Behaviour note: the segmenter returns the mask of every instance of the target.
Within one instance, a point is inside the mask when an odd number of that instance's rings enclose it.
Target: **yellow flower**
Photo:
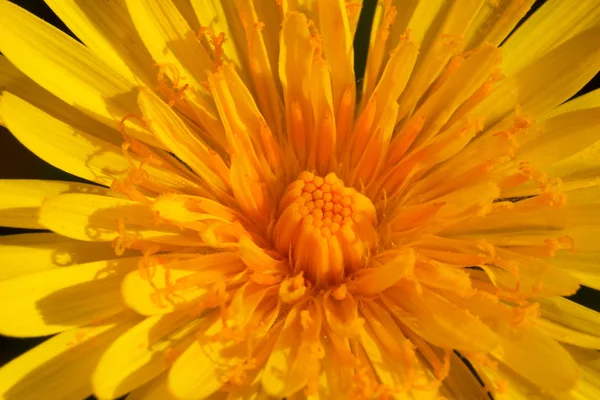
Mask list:
[[[600,398],[600,314],[566,299],[583,284],[600,290],[600,172],[597,154],[600,137],[600,91],[566,102],[600,70],[600,3],[595,0],[549,0],[506,40],[533,0],[379,1],[375,10],[364,82],[355,85],[353,42],[362,5],[360,0],[45,0],[83,44],[5,0],[0,0],[0,122],[36,155],[64,171],[101,185],[33,180],[5,180],[0,182],[0,225],[46,231],[1,237],[0,247],[0,334],[21,337],[56,335],[0,369],[0,398],[13,399],[115,398],[131,392],[129,399],[434,399]]]

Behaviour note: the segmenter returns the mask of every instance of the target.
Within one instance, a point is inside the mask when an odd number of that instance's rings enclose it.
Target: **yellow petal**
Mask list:
[[[520,145],[516,154],[516,159],[528,161],[536,167],[542,167],[562,160],[585,149],[600,140],[600,107],[596,107],[566,112],[545,120],[536,126],[537,133],[528,137],[525,142]],[[569,132],[568,136],[564,132]]]
[[[593,335],[600,335],[600,313],[562,297],[544,297],[535,300],[540,303],[541,315],[546,318],[566,327]]]
[[[349,285],[349,288],[356,293],[368,295],[373,295],[381,292],[391,287],[403,278],[409,277],[414,273],[415,259],[415,252],[410,248],[406,248],[393,253],[394,258],[387,262],[382,262],[382,265],[369,268],[364,268],[357,271]]]
[[[0,370],[0,396],[4,399],[42,399],[55,400],[87,398],[92,392],[90,378],[95,367],[102,354],[114,339],[131,327],[138,320],[128,315],[122,315],[106,321],[99,325],[80,328],[61,333],[51,338],[3,366]]]
[[[158,265],[156,266],[149,266],[147,272],[135,271],[130,272],[123,280],[121,290],[123,301],[128,307],[143,315],[148,315],[167,314],[179,309],[188,307],[195,302],[199,301],[208,292],[205,288],[193,287],[185,289],[170,289],[176,279],[185,278],[194,275],[194,271],[173,271]],[[215,278],[205,283],[209,284],[217,280]]]
[[[114,144],[120,144],[122,141],[122,137],[117,131],[95,120],[62,100],[49,92],[36,83],[17,68],[5,57],[0,54],[0,91],[9,92],[24,100],[37,108],[54,117],[68,124],[76,127],[99,138]],[[0,98],[7,94],[3,93]]]
[[[21,143],[45,161],[67,172],[80,177],[109,187],[114,180],[126,177],[132,167],[119,146],[105,141],[77,129],[54,118],[21,99],[9,93],[4,93],[0,113],[4,114],[4,120],[7,127]],[[153,178],[164,186],[185,189],[192,188],[196,185],[183,177],[150,165],[143,169]],[[132,160],[139,160],[137,156],[132,156]],[[40,130],[44,131],[45,135],[39,135]],[[142,186],[149,185],[142,180]]]
[[[496,280],[497,286],[507,291],[525,295],[540,296],[572,295],[579,289],[579,281],[564,270],[553,266],[539,259],[496,247],[497,262],[502,268],[491,265],[488,266],[489,270],[494,272]],[[518,272],[516,278],[510,268],[515,267]],[[480,271],[473,271],[473,276],[480,274]]]
[[[209,29],[210,33],[217,35],[223,33],[225,36],[225,42],[223,45],[223,51],[226,57],[234,63],[238,69],[245,69],[248,61],[248,47],[245,38],[241,18],[237,11],[235,1],[226,2],[213,0],[190,0],[194,11],[202,27]]]
[[[89,49],[43,21],[8,1],[1,1],[0,6],[0,23],[3,27],[3,34],[0,40],[0,51],[19,69],[41,86],[66,102],[113,129],[124,116],[132,113],[139,115],[136,99],[136,84],[115,71]],[[160,145],[157,141],[140,127],[136,121],[127,123],[127,132],[145,142],[154,145]]]
[[[547,390],[566,391],[573,387],[580,373],[576,363],[566,350],[555,341],[540,331],[535,325],[533,321],[526,320],[517,326],[506,326],[497,332],[501,340],[501,346],[496,350],[492,354],[516,372],[524,377],[532,383]]]
[[[322,36],[323,44],[323,50],[325,59],[329,65],[331,76],[331,87],[333,98],[333,109],[337,119],[340,106],[344,92],[350,87],[355,88],[353,39],[345,0],[332,0],[330,1],[320,2],[317,8],[319,24],[319,32]]]
[[[418,44],[422,46],[422,50],[425,50],[430,43],[426,42],[426,34],[430,32],[435,32],[437,28],[441,25],[443,18],[438,17],[443,16],[448,12],[443,0],[435,0],[427,3],[418,2],[417,5],[412,14],[407,28],[410,32],[411,38]]]
[[[415,276],[421,283],[430,287],[445,290],[451,290],[464,295],[468,294],[472,289],[469,275],[464,270],[457,268],[453,265],[452,265],[431,260],[425,263],[419,263],[415,270]]]
[[[163,373],[163,374],[146,384],[135,389],[127,395],[126,400],[180,400],[169,392],[167,377],[169,373]]]
[[[241,20],[245,31],[245,39],[248,44],[248,67],[252,76],[258,102],[262,114],[269,125],[276,135],[280,135],[282,131],[282,125],[283,107],[279,85],[277,64],[279,48],[278,39],[278,33],[280,25],[280,17],[278,8],[276,4],[261,3],[259,7],[255,7],[253,0],[240,0],[235,2],[239,14],[243,16]],[[206,0],[199,0],[205,3]]]
[[[200,319],[188,313],[184,312],[152,317],[146,319],[133,327],[116,339],[104,353],[92,375],[92,383],[94,390],[94,394],[100,398],[117,398],[136,388],[160,375],[181,354],[193,340],[193,334],[200,323]]]
[[[52,181],[28,180],[0,180],[0,225],[19,228],[36,229],[46,229],[38,221],[38,217],[39,209],[45,199],[63,193],[92,193],[104,195],[110,195],[110,191],[104,188],[80,183]]]
[[[373,19],[364,79],[363,86],[363,98],[369,98],[378,81],[383,68],[387,63],[390,56],[390,52],[395,48],[402,39],[408,23],[412,16],[418,3],[414,1],[391,0],[393,1],[377,2]]]
[[[126,398],[128,400],[182,400],[182,399],[173,395],[168,386],[168,373],[164,373],[164,374],[145,385],[131,392]],[[230,397],[232,392],[218,391],[202,400],[238,400],[238,397]],[[239,400],[277,400],[265,397],[260,397],[260,393],[254,392],[252,397],[246,398],[239,398]]]
[[[310,168],[316,168],[317,173],[324,177],[330,171],[336,157],[332,157],[336,148],[335,113],[333,106],[333,96],[331,88],[331,75],[327,62],[317,55],[313,61],[313,72],[310,78],[311,82],[310,91],[310,95],[315,124],[314,134],[308,137],[308,162],[307,166]]]
[[[3,305],[0,309],[0,332],[5,335],[26,337],[47,335],[96,322],[125,310],[120,296],[119,285],[125,274],[136,267],[138,258],[128,258],[127,259],[100,261],[76,266],[45,271],[0,282],[0,300]]]
[[[537,321],[537,325],[541,332],[558,342],[572,344],[583,348],[596,349],[600,348],[600,337],[569,328],[565,326],[546,319],[541,319]]]
[[[496,368],[488,367],[484,365],[477,368],[477,372],[484,382],[495,399],[504,400],[528,400],[532,399],[539,400],[549,397],[543,394],[541,390],[505,365],[500,363]]]
[[[316,44],[311,39],[308,20],[305,15],[294,12],[286,14],[280,37],[279,72],[283,92],[286,111],[287,129],[289,140],[295,150],[296,156],[300,163],[305,163],[308,155],[308,143],[307,136],[310,136],[314,128],[312,110],[310,106],[310,79]]]
[[[462,309],[434,292],[423,287],[421,295],[409,282],[387,291],[382,299],[392,314],[397,317],[400,321],[416,333],[432,344],[445,348],[453,348],[458,350],[482,352],[494,349],[498,344],[498,338],[494,332],[477,318],[466,310]]]
[[[321,326],[321,310],[316,306],[312,308],[304,303],[298,303],[288,314],[281,332],[277,336],[275,342],[262,375],[262,385],[267,393],[278,398],[290,396],[303,389],[311,377],[317,380],[319,364],[317,360],[320,343],[310,340],[320,341],[318,334]],[[312,327],[316,327],[316,331],[306,332]],[[310,337],[312,333],[317,335]]]
[[[232,190],[236,193],[234,166],[240,162],[239,158],[247,159],[251,164],[242,169],[247,175],[256,175],[256,179],[265,184],[272,184],[275,180],[275,169],[281,168],[280,162],[272,163],[269,151],[271,147],[278,155],[280,152],[279,147],[276,143],[275,139],[257,107],[252,96],[235,71],[231,66],[225,66],[218,69],[216,73],[209,75],[210,88],[225,128],[231,161],[230,177],[232,181]],[[241,207],[245,208],[246,202],[240,201]],[[268,214],[268,210],[262,214]],[[278,162],[280,157],[276,157]]]
[[[569,392],[570,398],[581,400],[597,398],[600,394],[600,389],[599,385],[600,379],[600,353],[596,350],[582,349],[572,346],[566,346],[566,348],[577,363],[578,363],[582,370],[582,375],[580,380],[576,383],[575,387]]]
[[[565,230],[571,227],[596,227],[600,221],[600,216],[594,203],[579,203],[567,200],[565,205],[565,198],[560,194],[546,193],[538,197],[526,199],[515,203],[503,204],[486,215],[478,217],[472,217],[446,229],[445,234],[455,236],[473,236],[477,233],[484,238],[486,234],[500,233],[507,235],[516,231],[546,234],[550,239],[558,236]]]
[[[137,77],[150,86],[155,83],[156,74],[153,68],[153,62],[136,31],[125,4],[121,1],[93,2],[81,2],[74,0],[49,0],[47,4],[77,37],[81,41],[96,54],[101,56],[110,66],[123,75],[133,80]]]
[[[201,242],[199,237],[181,235],[179,230],[176,226],[156,223],[155,215],[149,205],[143,204],[120,198],[86,194],[76,193],[56,196],[45,199],[39,213],[39,221],[41,225],[57,233],[74,239],[88,241],[110,241],[120,236],[119,220],[124,224],[123,236],[132,240],[144,238],[161,243],[179,244],[183,246],[190,245],[196,245]]]
[[[329,328],[341,337],[348,337],[356,335],[364,321],[358,314],[358,305],[354,297],[348,292],[343,299],[339,300],[334,298],[331,293],[327,293],[323,298],[323,308]]]
[[[410,369],[411,365],[408,365],[408,361],[412,356],[412,345],[406,338],[399,327],[397,322],[387,310],[382,305],[375,301],[368,299],[362,299],[359,305],[360,311],[365,320],[372,330],[372,334],[377,338],[380,347],[388,354],[395,359],[407,363],[404,366],[406,370]]]
[[[405,88],[417,59],[418,48],[414,42],[403,38],[392,52],[379,81],[362,112],[353,133],[353,141],[350,155],[354,158],[352,165],[360,159],[359,164],[355,167],[358,172],[358,178],[367,183],[372,174],[376,172],[376,168],[371,167],[370,175],[364,164],[374,164],[380,168],[387,151],[398,114],[398,99]],[[374,143],[378,144],[379,151],[373,154],[368,151]],[[367,126],[361,121],[365,118],[372,114],[372,122]],[[374,114],[369,110],[375,106]],[[394,153],[394,145],[389,152]],[[367,98],[363,97],[363,106]]]
[[[69,266],[114,258],[115,254],[114,249],[108,243],[80,242],[52,233],[32,233],[4,236],[0,237],[0,280],[21,276],[56,268],[69,267]]]
[[[485,118],[485,125],[493,124],[502,120],[487,132],[491,134],[507,128],[513,124],[514,117],[513,113],[515,104],[521,105],[521,113],[534,118],[567,100],[586,84],[600,70],[600,26],[582,32],[561,44],[514,75],[501,82],[496,90],[472,110],[471,115],[480,115]]]
[[[209,186],[213,190],[219,194],[228,191],[228,182],[223,180],[227,173],[227,167],[221,158],[195,134],[190,130],[182,119],[165,103],[156,95],[148,91],[141,91],[138,99],[144,116],[147,120],[152,131],[158,139],[202,178]]]
[[[221,252],[212,254],[196,256],[192,255],[180,260],[171,260],[165,259],[162,264],[160,258],[156,260],[149,259],[146,263],[141,265],[139,270],[130,272],[123,280],[121,288],[124,304],[143,315],[152,315],[169,313],[179,309],[194,306],[198,309],[203,309],[207,306],[200,302],[216,282],[241,272],[245,267],[235,252]]]
[[[456,353],[452,353],[450,360],[451,360],[449,375],[444,381],[444,385],[448,388],[453,397],[457,399],[463,398],[468,399],[483,399],[487,397],[487,391],[478,380],[476,376]]]
[[[131,392],[126,398],[128,400],[183,400],[180,398],[175,396],[170,390],[168,382],[168,372],[167,372],[145,385]],[[235,397],[229,398],[231,392],[218,391],[202,400],[231,400],[233,399],[238,400]],[[271,398],[261,397],[256,397],[257,393],[254,393],[254,397],[239,399],[240,400],[276,400]]]
[[[407,387],[409,383],[408,370],[407,366],[398,361],[393,359],[380,342],[370,326],[366,326],[361,330],[360,339],[360,343],[366,354],[381,383],[392,389],[395,389]]]
[[[209,220],[220,221],[226,223],[230,223],[244,219],[242,214],[226,206],[212,200],[197,196],[177,195],[167,195],[160,196],[153,204],[152,209],[157,212],[160,218],[177,223],[190,223],[198,221]]]
[[[280,400],[267,394],[262,387],[261,380],[262,371],[253,371],[249,374],[248,383],[244,386],[235,387],[231,392],[217,392],[212,396],[215,396],[220,393],[226,393],[224,399],[229,400]],[[252,375],[256,375],[252,381],[251,379]]]
[[[550,176],[560,178],[563,183],[564,190],[573,190],[579,188],[598,186],[600,182],[598,178],[599,174],[599,169],[597,159],[600,148],[600,141],[593,145],[565,159],[545,168],[545,172]],[[516,192],[519,197],[523,192],[526,195],[539,193],[539,188],[538,191],[533,190]]]
[[[447,12],[444,16],[444,21],[427,47],[421,49],[415,70],[400,103],[399,119],[403,118],[406,113],[410,113],[420,99],[435,80],[439,77],[451,58],[463,50],[464,46],[464,34],[471,24],[484,2],[480,0],[458,0],[451,3]],[[481,65],[483,73],[487,67]],[[450,96],[444,99],[455,100]],[[412,30],[408,36],[413,37]],[[416,12],[420,11],[418,6]],[[423,6],[419,8],[429,8]]]
[[[600,107],[600,89],[597,89],[580,96],[579,96],[572,100],[566,102],[545,114],[539,120],[544,120],[555,116],[560,114],[578,110]]]
[[[478,46],[483,43],[487,42],[492,44],[498,46],[514,28],[517,24],[526,14],[534,2],[534,0],[501,0],[491,2],[485,1],[469,30],[465,36],[466,49],[471,49]]]
[[[548,259],[547,262],[558,268],[565,270],[571,275],[580,280],[581,284],[600,291],[600,272],[598,268],[600,261],[600,252],[585,251],[579,248],[578,244],[578,250],[574,252],[562,252],[558,253],[553,257]],[[596,237],[595,232],[589,232],[588,236]]]
[[[351,366],[344,363],[337,354],[335,350],[330,343],[324,343],[325,354],[321,362],[322,368],[319,391],[319,399],[326,400],[332,400],[344,398],[349,393],[353,374],[353,370]]]
[[[492,74],[500,58],[500,53],[496,48],[489,46],[476,52],[463,62],[437,90],[424,101],[423,105],[418,108],[407,124],[418,118],[423,118],[425,123],[418,137],[418,143],[423,143],[423,141],[436,135],[449,120],[452,115],[459,107],[477,91]],[[419,98],[412,99],[415,103]]]
[[[218,335],[222,328],[222,321],[214,318],[209,318],[204,326],[199,329],[200,334],[198,338],[175,362],[169,372],[168,383],[169,389],[177,398],[193,400],[206,398],[215,393],[223,384],[222,378],[237,365],[243,363],[247,352],[246,343],[236,344],[232,341],[223,342]]]
[[[159,63],[171,63],[177,66],[181,75],[186,77],[191,85],[199,87],[198,83],[206,79],[206,71],[212,67],[212,62],[208,53],[202,46],[196,35],[191,29],[174,4],[170,2],[160,1],[150,3],[134,0],[128,0],[126,4],[133,21],[138,32],[155,61]]]
[[[170,1],[164,0],[150,2],[138,0],[126,0],[127,7],[138,32],[155,62],[161,65],[170,65],[174,67],[179,78],[171,75],[171,81],[177,90],[187,84],[184,94],[185,100],[191,104],[193,111],[188,117],[196,119],[205,132],[221,147],[223,140],[223,127],[219,120],[213,102],[201,83],[206,81],[207,71],[213,68],[215,64],[211,60],[209,54],[198,39],[197,33],[193,32],[174,4]],[[153,119],[144,113],[151,123]]]
[[[550,0],[541,5],[509,38],[502,46],[503,61],[505,66],[503,72],[510,76],[568,39],[585,30],[599,24],[600,18],[600,7],[593,1],[581,1],[572,3],[559,0]]]

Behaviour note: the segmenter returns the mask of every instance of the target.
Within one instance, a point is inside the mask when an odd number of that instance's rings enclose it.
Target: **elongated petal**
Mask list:
[[[39,209],[45,199],[63,193],[92,193],[104,195],[109,195],[109,191],[101,187],[78,183],[70,182],[30,180],[0,180],[0,225],[20,228],[37,229],[45,229],[45,227],[38,222],[38,217]]]
[[[409,248],[400,250],[394,259],[377,267],[361,269],[356,273],[350,287],[358,293],[369,295],[380,293],[394,285],[403,278],[410,277],[414,273],[415,259],[415,254],[413,250]]]
[[[498,46],[514,28],[517,24],[526,14],[534,2],[534,0],[500,0],[502,1],[485,2],[478,13],[465,36],[466,49],[471,49],[483,43],[488,42]]]
[[[12,361],[0,369],[0,397],[7,399],[37,399],[60,400],[68,398],[78,399],[88,397],[92,392],[90,377],[102,354],[117,337],[131,327],[138,319],[129,315],[122,315],[103,322],[99,325],[80,328],[67,331],[53,337]]]
[[[507,327],[499,333],[501,340],[501,347],[493,352],[494,356],[534,384],[549,390],[564,391],[571,389],[574,385],[579,375],[579,368],[568,352],[555,341],[543,333],[531,322],[526,320],[519,326]]]
[[[318,358],[320,343],[311,340],[317,340],[321,325],[321,319],[320,310],[316,307],[311,309],[300,303],[289,312],[282,329],[277,337],[262,375],[262,381],[263,387],[268,394],[275,397],[284,397],[292,395],[305,387],[310,378],[318,379]],[[306,317],[301,317],[302,313]],[[300,323],[302,318],[304,322]],[[304,318],[308,317],[308,321]]]
[[[4,116],[3,118],[8,129],[29,149],[44,160],[57,167],[76,176],[108,186],[112,183],[116,176],[124,175],[129,166],[119,148],[87,134],[78,131],[74,128],[55,119],[15,96],[5,93],[0,111]],[[46,133],[39,136],[40,129]]]
[[[344,92],[350,87],[354,87],[354,62],[353,39],[345,0],[333,0],[320,3],[317,9],[319,16],[319,30],[323,39],[323,51],[331,73],[331,85],[333,97],[333,109],[335,110],[337,118]]]
[[[571,275],[580,280],[581,284],[595,289],[600,291],[600,272],[597,267],[600,261],[600,252],[586,251],[579,250],[576,252],[563,252],[557,253],[555,257],[549,258],[547,262],[556,267],[565,270]],[[592,237],[595,233],[588,233]]]
[[[154,84],[156,76],[153,66],[152,58],[145,48],[135,29],[124,2],[120,1],[108,1],[104,2],[90,1],[82,2],[74,0],[47,0],[46,2],[57,15],[78,38],[96,54],[100,55],[109,65],[124,76],[132,78],[139,78],[147,84]]]
[[[498,88],[477,106],[471,113],[485,117],[485,124],[495,123],[504,117],[500,127],[505,129],[511,125],[514,118],[511,114],[516,104],[520,104],[523,113],[534,118],[560,104],[572,96],[588,82],[600,70],[600,27],[595,27],[584,31],[564,42],[514,75],[501,82]],[[496,132],[503,129],[496,128],[488,132]]]
[[[1,1],[0,6],[0,23],[3,27],[3,34],[0,40],[0,50],[13,64],[41,86],[63,100],[110,127],[116,127],[121,119],[128,114],[139,114],[136,102],[137,85],[115,71],[89,49],[62,33],[45,22],[7,1]],[[128,133],[152,145],[160,145],[155,139],[134,123],[128,122]]]
[[[577,97],[564,103],[543,115],[540,119],[547,119],[560,114],[578,110],[600,107],[600,89],[597,89]]]
[[[200,332],[200,336],[176,361],[170,371],[168,381],[169,389],[176,397],[193,400],[206,398],[216,392],[223,384],[221,377],[243,361],[247,351],[244,343],[235,344],[232,340],[225,342],[217,336],[222,328],[221,321],[211,318]]]
[[[242,70],[246,68],[248,60],[248,46],[244,38],[241,16],[237,11],[235,1],[226,2],[214,0],[191,0],[191,4],[201,26],[210,29],[210,34],[218,35],[223,33],[225,37],[225,42],[222,48],[224,54],[226,58],[234,62],[236,66]]]
[[[454,352],[451,356],[451,361],[449,374],[444,383],[455,398],[459,398],[462,396],[473,399],[484,398],[486,397],[486,389],[481,384],[471,370],[467,366],[463,360]]]
[[[192,236],[185,239],[178,233],[179,229],[173,226],[160,225],[155,222],[155,215],[148,205],[119,198],[77,193],[55,196],[45,200],[39,213],[39,223],[45,227],[65,236],[84,241],[109,241],[113,240],[121,235],[119,221],[123,223],[124,229],[122,233],[132,239],[149,238],[159,242],[185,245],[198,244],[201,240]]]
[[[565,346],[567,350],[570,354],[580,366],[582,370],[582,374],[581,379],[577,382],[575,386],[569,393],[573,398],[584,400],[582,399],[594,398],[600,395],[600,392],[598,384],[600,377],[600,358],[597,350],[582,349],[572,346]]]
[[[117,398],[149,381],[159,375],[169,367],[171,362],[191,343],[195,330],[200,323],[195,316],[185,313],[174,313],[163,316],[150,317],[130,329],[111,344],[102,356],[92,376],[92,382],[95,394],[100,398]]]
[[[169,392],[167,379],[168,373],[166,372],[161,375],[150,382],[135,389],[127,395],[126,400],[179,400]]]
[[[220,193],[229,189],[227,183],[223,178],[227,168],[219,156],[188,128],[182,119],[165,103],[159,97],[148,91],[142,91],[139,96],[139,102],[144,116],[148,121],[150,128],[158,139],[199,175],[215,192]]]
[[[559,0],[551,0],[546,2],[528,18],[525,22],[502,46],[502,51],[505,68],[503,72],[510,75],[519,70],[557,46],[579,33],[600,23],[600,5],[592,1],[586,1],[571,3]]]
[[[288,136],[300,163],[305,163],[308,153],[307,149],[308,143],[307,137],[313,132],[313,117],[310,105],[310,79],[312,67],[312,62],[316,45],[311,39],[308,21],[305,15],[293,12],[287,14],[283,24],[280,39],[279,72],[285,103]]]
[[[138,258],[102,261],[79,265],[74,267],[49,270],[0,282],[0,299],[3,305],[0,309],[0,333],[7,335],[25,337],[48,335],[95,322],[119,313],[125,309],[121,301],[119,287],[124,275],[137,266]]]
[[[150,266],[147,272],[137,271],[132,271],[123,279],[121,290],[124,303],[130,308],[143,315],[154,315],[167,314],[179,309],[188,307],[206,295],[208,291],[204,288],[194,287],[179,289],[170,288],[177,279],[184,278],[194,275],[194,271],[174,271],[168,270],[161,266]],[[207,284],[213,283],[219,276],[205,282]]]
[[[542,167],[564,159],[585,149],[600,140],[600,107],[577,110],[561,114],[543,121],[538,127],[540,133],[519,147],[516,157],[521,160],[525,160],[538,167]],[[564,134],[568,129],[569,135]]]
[[[535,300],[540,303],[542,316],[567,327],[594,335],[600,335],[600,314],[592,309],[588,308],[562,297],[548,297]]]
[[[383,384],[391,388],[395,388],[406,387],[408,383],[408,368],[392,358],[378,339],[371,327],[366,326],[361,330],[360,341],[361,345],[365,351],[378,377]]]
[[[13,94],[46,113],[66,123],[111,143],[118,144],[122,143],[122,138],[115,127],[109,127],[101,123],[65,102],[45,89],[35,82],[16,67],[4,56],[0,54],[0,91],[4,93],[0,97],[4,96],[8,92]]]
[[[277,135],[281,134],[282,124],[283,107],[279,85],[277,63],[279,52],[278,34],[280,22],[279,10],[275,3],[261,3],[260,7],[256,7],[253,0],[236,0],[236,6],[238,13],[242,16],[241,21],[245,31],[246,40],[248,44],[248,67],[253,80],[258,103],[262,113],[271,128]],[[201,3],[207,0],[200,0]]]
[[[162,66],[173,66],[174,70],[169,78],[177,91],[187,84],[184,94],[186,100],[192,106],[192,110],[187,116],[194,119],[218,145],[222,143],[222,126],[216,114],[215,107],[202,84],[206,79],[207,71],[215,66],[206,50],[198,40],[197,33],[193,32],[175,5],[170,1],[162,0],[149,2],[137,0],[127,0],[126,4],[136,28],[155,62]]]
[[[124,304],[143,315],[152,315],[169,313],[178,309],[195,306],[199,309],[207,308],[200,301],[217,281],[221,280],[232,274],[236,274],[243,270],[245,266],[234,252],[222,252],[187,258],[182,260],[161,263],[160,260],[149,260],[140,266],[139,270],[130,272],[123,280],[121,288]]]
[[[108,243],[80,242],[52,233],[33,233],[29,234],[8,235],[0,237],[0,280],[31,274],[42,271],[57,268],[67,267],[79,264],[114,258],[115,254],[114,249]]]
[[[541,332],[553,339],[563,344],[566,343],[578,346],[582,348],[595,349],[600,348],[600,338],[596,335],[585,333],[578,330],[572,329],[561,324],[545,319],[537,320],[537,325]]]
[[[499,343],[498,338],[493,331],[476,317],[467,311],[453,304],[444,298],[427,289],[423,288],[423,292],[420,296],[411,284],[403,284],[399,289],[386,291],[384,302],[393,314],[403,323],[426,340],[440,347],[462,349],[468,351],[489,351],[495,348]],[[456,330],[459,325],[462,329]]]

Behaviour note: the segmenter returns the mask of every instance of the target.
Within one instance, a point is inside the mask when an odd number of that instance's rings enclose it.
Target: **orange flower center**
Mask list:
[[[339,285],[348,273],[365,265],[372,249],[377,245],[377,234],[376,229],[377,219],[374,205],[369,199],[352,188],[346,186],[333,172],[322,178],[304,170],[287,188],[280,203],[280,215],[274,228],[274,243],[277,250],[290,258],[295,273],[303,272],[305,278],[309,279],[315,286],[320,288]]]

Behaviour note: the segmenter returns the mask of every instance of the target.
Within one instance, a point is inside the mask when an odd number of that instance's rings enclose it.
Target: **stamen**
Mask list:
[[[223,44],[226,42],[226,38],[224,32],[222,32],[218,35],[213,34],[215,33],[210,33],[211,37],[211,42],[214,47],[214,62],[217,67],[221,66],[223,61],[224,52],[223,48]]]
[[[274,240],[276,249],[283,255],[290,254],[291,262],[296,273],[304,272],[304,276],[318,287],[339,285],[348,271],[356,270],[364,265],[366,259],[377,243],[377,234],[375,227],[377,220],[375,208],[369,199],[352,188],[347,187],[333,172],[323,178],[306,171],[287,187],[280,204],[280,216],[274,228]]]

